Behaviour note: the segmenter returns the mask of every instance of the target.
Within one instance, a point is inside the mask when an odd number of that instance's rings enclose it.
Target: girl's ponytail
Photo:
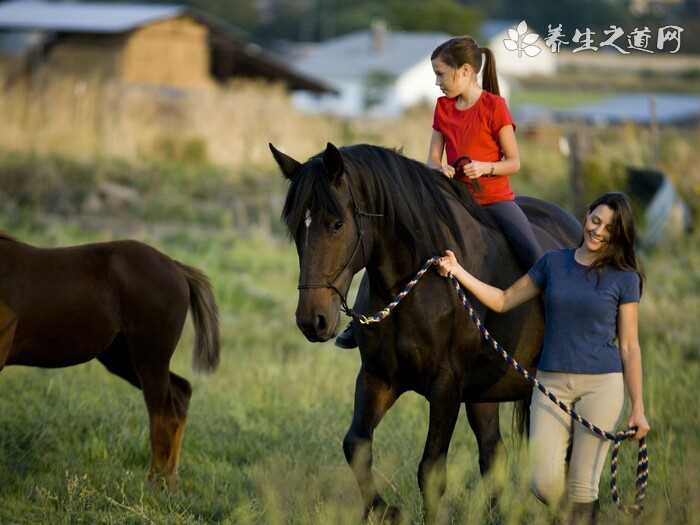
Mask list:
[[[481,48],[472,37],[465,35],[466,36],[454,37],[443,43],[436,48],[431,55],[431,60],[439,59],[445,63],[449,67],[456,69],[465,64],[469,64],[477,75],[484,64],[482,76],[482,88],[491,93],[500,96],[500,91],[496,71],[495,59],[492,51],[488,47]]]
[[[482,88],[491,93],[500,96],[500,91],[496,71],[495,57],[492,51],[488,47],[483,47],[479,49],[485,56],[485,62],[482,75]]]

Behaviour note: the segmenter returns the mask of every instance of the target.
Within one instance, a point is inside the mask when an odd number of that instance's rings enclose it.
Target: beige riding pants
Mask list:
[[[565,493],[571,502],[591,502],[598,499],[599,481],[611,441],[600,437],[590,431],[574,420],[538,390],[534,389],[531,403],[530,426],[531,489],[537,498],[550,505],[557,505]],[[573,409],[580,415],[603,430],[614,432],[617,428],[624,404],[624,382],[622,373],[586,374],[537,371],[537,379],[559,399]],[[572,449],[567,472],[566,453],[571,442]]]

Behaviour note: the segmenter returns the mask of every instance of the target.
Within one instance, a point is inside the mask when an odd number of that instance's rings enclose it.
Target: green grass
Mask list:
[[[515,90],[509,100],[509,104],[514,108],[526,104],[535,104],[557,109],[562,109],[596,102],[603,99],[614,95],[614,92],[604,91],[578,90],[574,89],[568,90],[561,90],[538,88],[530,88],[523,90]]]
[[[124,231],[209,274],[221,309],[222,364],[216,375],[201,378],[190,371],[192,334],[189,322],[172,363],[173,370],[191,380],[194,390],[182,459],[180,489],[175,494],[153,489],[145,480],[149,459],[147,416],[141,393],[95,363],[60,370],[8,367],[0,375],[0,524],[25,523],[273,523],[356,523],[360,516],[360,496],[340,445],[351,419],[355,376],[360,363],[357,351],[338,351],[330,344],[311,345],[294,326],[298,264],[294,248],[283,239],[235,231],[228,199],[242,192],[280,192],[286,187],[279,175],[251,173],[231,179],[224,171],[206,167],[108,162],[81,164],[63,159],[4,155],[0,160],[0,186],[4,200],[0,227],[27,242],[43,246],[60,246],[120,238]],[[700,233],[643,255],[648,277],[640,312],[640,335],[644,356],[646,405],[653,431],[649,438],[651,473],[644,524],[700,523],[700,473],[700,417],[695,396],[700,379],[700,328],[696,320],[700,305]],[[491,480],[480,480],[475,440],[461,416],[449,453],[448,486],[441,516],[446,523],[487,524],[486,500],[494,485],[502,491],[500,514],[491,524],[546,523],[547,511],[528,494],[523,448],[510,433],[510,407],[503,406],[502,425],[507,452]],[[390,411],[375,434],[375,473],[385,499],[402,507],[411,522],[418,522],[423,509],[415,475],[427,431],[428,409],[425,399],[408,393]],[[564,205],[569,200],[566,184],[567,160],[557,153],[555,136],[521,140],[523,166],[512,182],[520,194],[537,195]],[[644,164],[648,156],[649,133],[632,126],[593,135],[588,191],[608,189],[614,167],[625,163]],[[690,205],[697,207],[700,183],[696,130],[663,130],[658,161]],[[137,189],[141,200],[135,206],[103,205],[101,221],[81,211],[87,198],[105,180]],[[624,445],[620,485],[626,498],[631,497],[635,446]],[[607,465],[601,485],[604,523],[631,523],[610,504]],[[404,142],[402,136],[378,131],[389,146]],[[417,115],[413,126],[424,132],[423,117]],[[412,126],[398,126],[397,134]]]
[[[143,238],[178,259],[202,268],[212,279],[222,313],[222,367],[211,377],[198,377],[190,371],[192,335],[189,323],[172,363],[174,371],[192,380],[194,391],[182,459],[180,488],[175,494],[154,489],[144,480],[149,459],[146,412],[140,392],[105,371],[97,362],[60,370],[8,367],[0,374],[0,523],[273,523],[357,523],[360,510],[359,492],[343,457],[341,442],[351,418],[354,381],[360,360],[356,351],[338,351],[330,344],[311,345],[295,327],[297,260],[292,245],[266,237],[238,238],[227,230],[203,236],[186,233],[163,239]],[[649,438],[651,477],[644,523],[700,523],[697,462],[700,458],[700,413],[697,409],[696,387],[700,382],[697,313],[700,309],[700,251],[697,236],[645,257],[648,279],[641,309],[640,331],[644,355],[646,404],[653,430]],[[461,416],[449,453],[448,486],[441,517],[449,523],[486,524],[486,501],[491,486],[502,489],[500,515],[492,523],[546,523],[547,511],[528,494],[523,463],[524,447],[518,447],[509,430],[509,407],[503,409],[502,426],[508,452],[491,480],[484,484],[479,475],[475,440]],[[415,394],[406,394],[387,416],[375,434],[375,471],[386,499],[403,507],[412,523],[420,519],[422,505],[415,476],[427,429],[427,402]],[[87,231],[69,223],[40,226],[29,220],[22,225],[12,224],[13,233],[34,244],[56,246],[113,238],[108,230]],[[620,485],[626,498],[631,496],[635,446],[624,445]],[[601,486],[604,523],[630,523],[610,503],[607,466]]]

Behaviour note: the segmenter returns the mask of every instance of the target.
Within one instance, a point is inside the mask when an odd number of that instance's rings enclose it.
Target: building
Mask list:
[[[435,77],[430,60],[431,53],[437,46],[452,36],[445,33],[426,33],[391,31],[382,22],[377,22],[368,30],[355,32],[314,45],[298,47],[292,61],[296,67],[308,74],[321,77],[338,91],[339,95],[317,95],[306,93],[298,93],[293,100],[300,109],[315,112],[327,112],[347,116],[366,114],[374,116],[396,116],[408,107],[423,102],[432,104],[441,93],[435,85]],[[554,56],[540,39],[535,45],[542,50],[537,57],[519,56],[505,48],[503,41],[519,22],[490,20],[484,23],[479,33],[479,43],[494,51],[502,96],[509,97],[513,77],[537,74],[551,75],[555,70]]]
[[[307,90],[318,93],[334,92],[323,80],[297,70],[258,46],[245,41],[236,30],[200,12],[178,5],[150,4],[84,3],[73,2],[56,3],[29,0],[0,3],[0,52],[3,56],[7,81],[41,73],[44,77],[56,75],[113,79],[130,84],[143,84],[183,88],[206,88],[235,77],[250,77],[282,82],[291,90]]]
[[[541,51],[535,56],[531,56],[508,49],[504,43],[506,39],[515,41],[518,37],[518,27],[521,21],[517,20],[511,20],[490,19],[483,22],[480,30],[480,44],[490,48],[494,54],[498,73],[510,82],[516,78],[534,75],[550,76],[556,73],[556,55],[545,44],[541,36],[533,43]],[[525,35],[532,33],[526,25],[521,28],[526,31]]]
[[[294,103],[300,109],[311,112],[326,112],[349,117],[365,114],[382,117],[399,115],[405,108],[423,101],[433,103],[441,93],[435,85],[435,77],[429,57],[434,48],[450,36],[443,33],[414,33],[389,31],[383,23],[375,23],[371,30],[353,32],[315,45],[296,49],[296,56],[292,56],[292,63],[300,70],[307,74],[321,77],[337,90],[338,95],[316,95],[308,93],[297,93],[294,97]]]

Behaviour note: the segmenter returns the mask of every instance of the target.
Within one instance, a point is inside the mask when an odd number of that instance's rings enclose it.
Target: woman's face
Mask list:
[[[457,69],[451,67],[443,62],[438,58],[432,60],[432,65],[436,78],[436,84],[447,97],[452,98],[456,97],[464,91],[468,84],[468,70],[469,66],[466,64]]]
[[[597,252],[605,248],[610,241],[612,233],[615,214],[613,210],[605,204],[601,204],[587,214],[584,226],[584,242],[588,250],[592,252]]]

